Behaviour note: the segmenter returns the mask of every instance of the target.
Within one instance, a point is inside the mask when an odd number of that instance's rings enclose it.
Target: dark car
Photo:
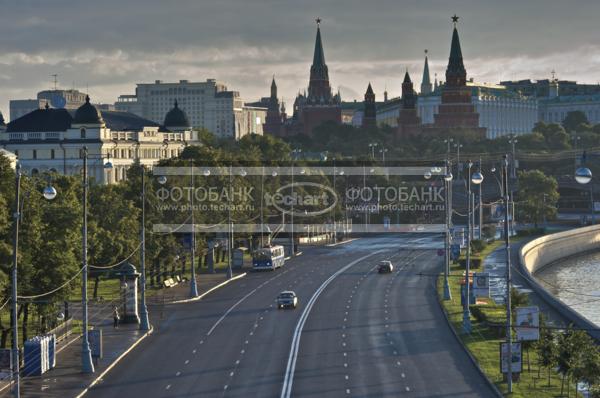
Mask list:
[[[378,268],[378,272],[381,273],[391,273],[393,270],[393,266],[391,262],[386,260],[380,262]]]

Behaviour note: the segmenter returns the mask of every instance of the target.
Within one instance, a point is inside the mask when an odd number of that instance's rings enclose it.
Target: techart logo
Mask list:
[[[297,182],[281,186],[273,195],[265,194],[265,200],[267,205],[271,205],[284,214],[292,214],[300,217],[321,215],[331,211],[336,205],[338,201],[337,194],[332,188],[318,183],[306,182]]]

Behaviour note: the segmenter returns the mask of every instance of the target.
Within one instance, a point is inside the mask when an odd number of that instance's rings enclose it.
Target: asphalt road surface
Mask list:
[[[254,273],[215,292],[200,302],[168,306],[170,313],[157,330],[112,370],[107,377],[88,393],[87,397],[255,397],[494,397],[493,393],[469,360],[450,330],[437,303],[433,288],[433,278],[417,276],[418,272],[438,272],[442,266],[442,259],[435,252],[444,243],[440,236],[401,235],[364,238],[334,247],[305,248],[303,255],[288,261],[284,267],[273,272]],[[277,310],[274,299],[282,290],[295,290],[301,303],[296,310]],[[376,264],[383,259],[391,260],[396,267],[391,274],[377,274]]]

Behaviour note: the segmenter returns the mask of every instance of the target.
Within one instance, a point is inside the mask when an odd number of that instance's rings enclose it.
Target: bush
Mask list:
[[[521,229],[517,231],[517,236],[521,237],[530,236],[541,235],[545,234],[545,228],[541,227],[537,228],[533,227],[531,228]]]
[[[485,224],[482,229],[482,232],[485,239],[489,242],[494,241],[495,239],[497,228],[495,224]]]
[[[470,305],[470,311],[472,315],[478,322],[483,323],[493,331],[497,338],[503,338],[505,335],[505,322],[504,307],[494,304],[487,304],[483,305]]]
[[[482,259],[480,258],[475,258],[471,258],[470,270],[474,270],[480,268],[482,264]],[[466,260],[467,259],[463,258],[459,260],[459,264],[460,268],[466,269]]]
[[[471,241],[471,247],[474,253],[479,253],[487,246],[487,242],[484,240],[480,240],[476,239]]]

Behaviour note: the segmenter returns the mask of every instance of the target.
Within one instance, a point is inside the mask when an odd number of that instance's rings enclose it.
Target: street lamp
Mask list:
[[[461,176],[461,172],[460,155],[460,148],[464,147],[463,146],[458,140],[457,143],[454,144],[454,146],[457,150],[457,180],[460,180]]]
[[[371,148],[371,157],[374,161],[375,157],[375,155],[374,150],[375,152],[375,147],[379,145],[378,144],[377,142],[373,142],[368,144],[369,148]]]
[[[141,289],[140,311],[140,330],[145,331],[149,330],[151,326],[150,325],[146,301],[145,289],[146,287],[145,256],[145,199],[146,201],[145,192],[145,169],[143,165],[141,165],[141,202],[142,214],[140,238],[141,240],[140,263],[140,281]],[[159,182],[162,186],[166,181],[166,176],[159,176]]]
[[[15,397],[20,398],[20,381],[19,368],[20,364],[18,342],[18,305],[17,298],[18,257],[19,227],[21,214],[20,209],[21,166],[19,162],[16,167],[15,186],[15,209],[13,215],[13,257],[11,293],[12,299],[11,313],[13,321],[12,330],[12,374],[14,382],[13,393]],[[55,188],[48,184],[43,191],[44,198],[48,200],[52,200],[56,197],[57,193]]]
[[[465,279],[465,284],[463,306],[463,328],[466,333],[470,334],[471,330],[472,330],[470,318],[470,263],[471,239],[471,208],[472,201],[471,182],[476,183],[476,181],[481,182],[477,175],[477,179],[474,173],[472,178],[467,178],[467,205],[468,209],[467,214],[467,247],[466,256]],[[471,177],[471,169],[473,164],[469,159],[468,164],[468,176]]]
[[[450,191],[452,186],[452,182],[453,176],[450,170],[450,164],[449,160],[446,160],[446,173],[443,178],[445,185],[445,199],[446,203],[445,210],[446,208],[445,221],[446,226],[445,241],[445,258],[444,281],[444,300],[451,300],[451,293],[448,279],[450,266],[450,237],[451,211],[451,195]]]
[[[291,212],[290,216],[291,220],[290,246],[291,250],[291,256],[294,257],[295,255],[294,229],[294,199],[291,202]],[[294,169],[294,160],[297,158],[298,154],[303,151],[299,148],[295,148],[292,150],[293,158],[292,156],[291,185],[291,197],[293,197],[294,191],[294,176],[295,172]],[[301,174],[305,174],[305,169],[301,169]]]
[[[503,191],[504,203],[506,208],[505,215],[504,231],[505,239],[506,263],[506,296],[505,300],[506,306],[506,317],[507,321],[506,326],[507,350],[508,365],[507,374],[507,384],[508,392],[512,394],[512,325],[511,302],[511,262],[510,245],[509,226],[508,205],[509,201],[508,176],[508,160],[506,155],[504,154],[502,175],[503,185]]]
[[[192,189],[190,200],[190,207],[192,228],[191,235],[191,248],[190,252],[191,258],[191,274],[190,293],[190,297],[193,298],[197,297],[198,295],[197,285],[195,271],[195,251],[196,247],[195,236],[194,200],[195,194],[194,160],[190,158],[190,174]],[[203,172],[203,175],[206,177],[210,176],[211,172],[207,167]]]
[[[516,178],[516,151],[515,146],[518,141],[515,137],[516,136],[512,136],[509,140],[508,142],[512,145],[512,159],[511,178]]]
[[[382,164],[386,165],[385,164],[385,153],[388,152],[388,149],[384,147],[382,147],[379,151],[382,155]]]
[[[88,162],[88,149],[85,145],[83,148],[83,173],[82,177],[83,193],[83,205],[82,248],[83,267],[82,278],[82,296],[83,318],[83,332],[81,356],[82,368],[82,373],[92,373],[95,371],[91,355],[88,332],[88,311],[87,288],[88,277],[87,240],[87,201],[89,185],[87,168]],[[104,169],[112,169],[112,164],[110,161],[104,164]]]
[[[589,168],[585,167],[585,162],[586,158],[585,151],[582,157],[582,163],[581,161],[582,166],[577,169],[575,173],[575,179],[579,184],[584,185],[589,183],[592,179],[592,173]],[[592,224],[596,223],[595,222],[594,205],[593,198],[593,182],[590,186],[590,206],[591,210]]]

